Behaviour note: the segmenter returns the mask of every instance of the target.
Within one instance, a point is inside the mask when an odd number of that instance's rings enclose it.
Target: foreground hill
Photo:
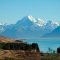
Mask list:
[[[9,42],[14,42],[15,40],[8,38],[1,36],[0,37],[0,43],[2,42],[11,43]]]
[[[4,37],[0,37],[0,60],[10,60],[8,59],[13,60],[40,60],[40,52],[37,44],[36,43],[28,44],[24,42],[18,40],[14,40]]]

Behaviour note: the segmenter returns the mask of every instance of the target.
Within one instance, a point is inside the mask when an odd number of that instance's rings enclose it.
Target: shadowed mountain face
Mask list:
[[[0,35],[11,38],[17,38],[15,39],[20,38],[39,38],[45,34],[52,32],[55,28],[59,26],[59,23],[57,22],[49,21],[47,22],[43,20],[35,18],[31,16],[26,16],[20,20],[15,24],[5,25],[0,25]]]
[[[58,27],[52,31],[52,32],[45,35],[45,37],[60,37],[60,26]]]

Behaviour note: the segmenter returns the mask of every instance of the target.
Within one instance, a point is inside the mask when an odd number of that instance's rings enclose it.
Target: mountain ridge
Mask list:
[[[47,22],[41,19],[35,18],[31,16],[26,16],[24,17],[18,21],[17,20],[16,24],[4,25],[0,25],[0,35],[5,36],[11,38],[28,38],[39,37],[43,36],[43,35],[51,32],[60,25],[59,24],[58,22],[51,21],[47,21]],[[2,29],[3,29],[3,30],[2,31]]]
[[[59,39],[60,35],[60,26],[59,26],[50,33],[44,35],[44,37],[56,37],[54,38],[58,37]]]

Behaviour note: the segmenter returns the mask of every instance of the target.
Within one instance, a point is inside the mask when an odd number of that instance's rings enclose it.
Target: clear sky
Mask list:
[[[30,15],[31,15],[37,18],[41,18],[47,20],[51,20],[60,21],[60,0],[0,0],[0,22],[3,23],[15,23],[20,19],[25,16]]]

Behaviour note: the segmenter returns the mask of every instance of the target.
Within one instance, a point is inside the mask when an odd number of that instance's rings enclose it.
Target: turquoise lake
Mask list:
[[[56,51],[59,46],[60,48],[60,38],[42,38],[38,39],[28,39],[24,40],[25,42],[32,43],[38,43],[38,45],[40,49],[40,51],[47,52],[49,47],[50,49],[51,47],[51,49]]]

